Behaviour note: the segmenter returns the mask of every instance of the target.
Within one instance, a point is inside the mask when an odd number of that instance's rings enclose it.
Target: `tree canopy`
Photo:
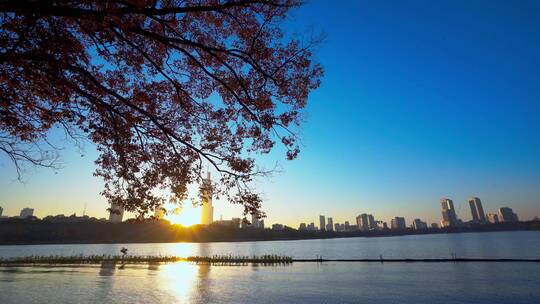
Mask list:
[[[244,207],[244,213],[260,213],[261,199],[251,186],[255,176],[266,173],[257,167],[256,155],[269,153],[277,143],[286,147],[286,159],[294,159],[299,151],[297,134],[309,93],[319,86],[323,70],[313,58],[312,49],[317,38],[285,35],[282,23],[293,8],[302,4],[296,0],[80,0],[76,1],[30,0],[4,0],[0,4],[0,150],[6,153],[19,171],[21,164],[28,162],[40,166],[55,166],[55,148],[47,139],[52,128],[60,127],[75,141],[88,139],[95,144],[99,153],[96,174],[105,180],[103,194],[109,202],[123,206],[126,210],[144,214],[173,197],[179,201],[186,199],[189,185],[202,183],[204,169],[208,166],[220,173],[213,191]]]

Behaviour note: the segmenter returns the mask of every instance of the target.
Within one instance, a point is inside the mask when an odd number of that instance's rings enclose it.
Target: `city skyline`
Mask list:
[[[325,215],[319,215],[319,227],[312,222],[299,222],[296,229],[303,230],[344,231],[349,231],[349,227],[354,230],[367,231],[384,229],[399,230],[407,228],[420,229],[433,228],[460,227],[467,223],[478,224],[484,224],[504,222],[515,222],[520,221],[518,214],[510,207],[505,206],[497,208],[495,212],[484,212],[480,198],[471,196],[468,200],[470,207],[470,220],[461,218],[456,214],[453,200],[446,197],[440,199],[442,214],[439,222],[431,222],[415,217],[407,223],[407,218],[400,216],[394,216],[388,221],[376,218],[371,214],[362,213],[356,216],[352,226],[348,220],[334,222],[333,217]],[[250,223],[245,226],[240,217],[234,217],[229,220],[224,220],[222,215],[219,220],[214,220],[211,189],[204,187],[202,196],[203,202],[200,207],[200,222],[192,223],[185,226],[196,224],[207,225],[220,222],[224,224],[228,224],[237,221],[237,226],[265,229],[264,218],[260,220],[256,214],[251,214]],[[108,222],[119,223],[127,219],[123,217],[124,212],[123,208],[113,205],[108,213]],[[168,214],[173,216],[172,218],[167,216],[167,209],[159,206],[153,213],[154,218],[159,220],[166,219],[174,223],[174,212]],[[26,218],[34,215],[34,208],[25,207],[20,210],[20,215],[12,217]],[[286,226],[295,228],[291,225],[274,222],[269,225],[273,229]],[[204,183],[210,184],[212,180],[209,173]],[[65,214],[49,215],[44,217],[65,217]],[[0,218],[10,218],[6,215],[2,216],[3,209],[0,205]],[[535,216],[531,219],[537,220],[539,216]],[[90,217],[83,212],[83,216]],[[103,216],[100,220],[107,220]],[[76,216],[75,212],[70,216]]]
[[[481,197],[485,212],[492,212],[499,206],[509,205],[526,220],[540,214],[540,158],[540,117],[538,81],[539,71],[530,67],[539,66],[540,37],[531,29],[537,17],[531,14],[538,9],[538,3],[531,3],[531,8],[525,11],[515,6],[494,3],[489,12],[479,4],[442,3],[436,10],[423,3],[354,2],[337,8],[321,1],[307,4],[286,23],[286,31],[295,31],[311,27],[324,30],[328,40],[317,47],[317,57],[326,69],[321,87],[309,97],[306,120],[303,126],[301,154],[294,162],[281,162],[282,171],[271,178],[257,180],[257,190],[263,193],[263,209],[268,215],[267,221],[291,224],[317,218],[319,214],[332,214],[335,222],[352,221],[349,215],[363,209],[388,222],[397,214],[413,219],[417,216],[431,223],[439,221],[440,209],[435,203],[443,196],[453,197],[458,217],[469,216],[468,197]],[[24,184],[17,181],[16,172],[5,155],[0,154],[0,202],[6,214],[15,214],[22,206],[33,206],[37,215],[82,213],[86,203],[88,215],[106,218],[109,205],[99,193],[103,190],[103,182],[93,175],[97,150],[88,142],[80,152],[70,144],[64,144],[60,132],[53,131],[51,140],[66,148],[60,152],[65,165],[56,173],[51,170],[29,167],[23,176]],[[243,210],[220,199],[213,202],[214,214],[226,218],[237,217]],[[279,149],[269,155],[258,159],[260,164],[270,168],[284,155]]]

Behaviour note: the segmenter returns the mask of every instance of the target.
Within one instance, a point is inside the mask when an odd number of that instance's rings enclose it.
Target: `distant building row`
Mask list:
[[[516,213],[514,213],[512,209],[508,207],[499,208],[497,214],[489,213],[485,214],[481,201],[478,197],[471,197],[468,201],[471,211],[472,220],[471,223],[476,224],[480,224],[504,222],[518,222],[519,219]],[[463,225],[463,222],[457,217],[454,205],[452,200],[448,198],[441,198],[441,204],[442,214],[441,227],[455,227]]]

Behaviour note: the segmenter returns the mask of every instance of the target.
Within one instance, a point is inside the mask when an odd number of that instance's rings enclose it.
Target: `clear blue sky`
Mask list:
[[[327,40],[316,49],[316,56],[326,70],[321,88],[311,95],[302,132],[303,149],[298,160],[291,162],[281,161],[284,172],[258,184],[266,199],[264,209],[268,214],[267,223],[279,222],[296,226],[298,222],[317,222],[319,213],[334,217],[334,222],[353,221],[357,214],[367,212],[384,221],[395,215],[406,216],[408,223],[416,216],[434,223],[440,220],[439,199],[445,195],[453,199],[460,217],[469,221],[470,214],[466,199],[472,195],[481,197],[486,213],[504,205],[512,207],[524,219],[540,216],[540,29],[540,1],[312,1],[294,13],[286,27],[288,31],[325,31]],[[88,202],[88,214],[98,216],[105,216],[106,202],[98,195],[102,182],[91,176],[95,154],[91,146],[87,146],[88,155],[82,158],[68,149],[64,152],[65,168],[58,174],[29,170],[24,185],[12,181],[16,174],[2,156],[0,167],[0,205],[12,216],[22,207],[35,206],[37,214],[82,212],[84,202]],[[218,201],[215,216],[227,218],[238,215],[240,209]],[[263,163],[284,159],[282,155],[274,154]]]

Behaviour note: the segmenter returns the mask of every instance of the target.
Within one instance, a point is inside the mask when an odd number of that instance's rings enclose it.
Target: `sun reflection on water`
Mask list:
[[[176,262],[178,263],[166,264],[160,270],[161,272],[160,285],[170,292],[179,302],[190,302],[189,300],[197,294],[197,283],[199,270],[199,266],[188,262]]]

